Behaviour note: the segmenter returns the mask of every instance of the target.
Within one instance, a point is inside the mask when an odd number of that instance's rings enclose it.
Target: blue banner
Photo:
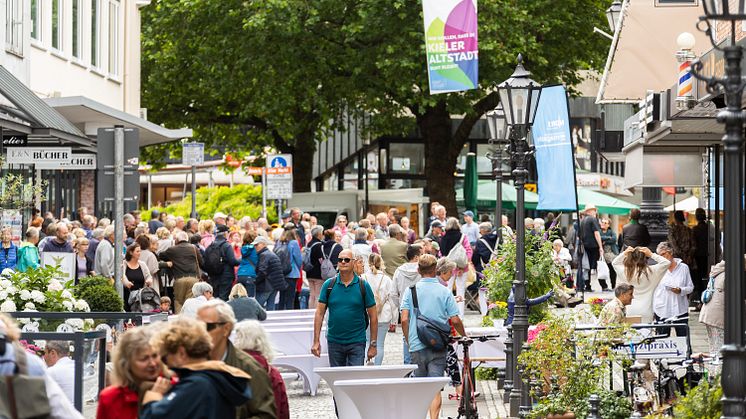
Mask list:
[[[561,210],[577,211],[576,185],[570,129],[570,122],[567,98],[564,85],[543,87],[532,131],[536,154],[539,200],[537,210]]]

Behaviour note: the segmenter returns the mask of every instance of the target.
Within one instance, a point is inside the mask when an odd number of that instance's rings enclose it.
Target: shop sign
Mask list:
[[[72,156],[72,151],[70,147],[8,147],[6,150],[6,162],[9,164],[29,164],[60,163],[69,162]]]
[[[27,135],[3,135],[2,144],[5,147],[22,146],[26,146],[28,139]]]
[[[276,155],[268,155],[266,161],[266,191],[267,199],[292,199],[293,180],[292,169],[292,155],[288,154],[278,154]]]
[[[48,163],[46,162],[38,163],[34,166],[38,169],[51,170],[58,170],[62,169],[69,170],[97,170],[97,155],[92,153],[87,153],[85,154],[72,154],[68,160],[63,162],[53,162]]]

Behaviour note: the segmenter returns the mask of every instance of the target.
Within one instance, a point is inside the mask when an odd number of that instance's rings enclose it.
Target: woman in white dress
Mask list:
[[[653,299],[656,288],[667,271],[670,263],[667,259],[654,253],[646,247],[628,247],[624,252],[620,254],[613,260],[612,264],[617,274],[617,284],[626,283],[634,285],[634,298],[631,304],[626,310],[627,316],[641,316],[643,323],[651,323],[653,319]],[[653,265],[647,264],[650,258],[657,263]]]
[[[380,255],[374,253],[370,253],[368,259],[368,265],[370,270],[364,273],[363,277],[369,284],[374,293],[378,318],[377,355],[374,360],[375,365],[381,365],[384,355],[384,345],[390,323],[394,322],[394,325],[399,318],[394,318],[394,313],[399,313],[393,306],[391,296],[393,289],[393,283],[390,277],[385,274],[383,261]]]

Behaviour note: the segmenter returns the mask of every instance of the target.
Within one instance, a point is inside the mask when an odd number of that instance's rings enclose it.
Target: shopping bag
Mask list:
[[[597,264],[597,276],[598,280],[610,280],[610,272],[608,266],[604,260],[602,256]]]

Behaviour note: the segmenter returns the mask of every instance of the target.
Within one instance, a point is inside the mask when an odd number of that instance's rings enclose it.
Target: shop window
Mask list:
[[[389,163],[390,173],[424,174],[425,157],[424,152],[424,144],[412,143],[391,143],[389,147]]]

